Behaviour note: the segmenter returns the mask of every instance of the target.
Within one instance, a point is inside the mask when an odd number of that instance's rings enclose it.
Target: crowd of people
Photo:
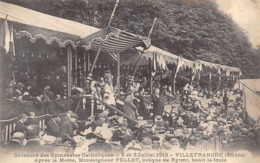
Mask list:
[[[16,70],[10,63],[10,67],[7,68],[8,74],[6,80],[1,79],[1,89],[3,93],[1,95],[1,101],[31,101],[35,100],[42,101],[47,101],[61,98],[66,97],[66,83],[67,79],[66,74],[66,67],[64,66],[57,67],[54,71],[50,71],[46,70],[38,71]]]
[[[11,142],[5,145],[6,149],[37,151],[78,153],[92,152],[99,153],[121,153],[133,151],[163,151],[167,152],[176,151],[220,151],[235,152],[241,150],[246,150],[254,154],[259,154],[260,144],[260,122],[258,121],[253,125],[246,121],[246,113],[243,107],[243,95],[240,90],[234,90],[230,88],[226,88],[222,90],[210,91],[203,89],[197,89],[193,86],[188,84],[184,87],[177,91],[176,95],[172,95],[168,87],[155,85],[152,96],[148,96],[141,84],[134,81],[134,77],[129,77],[127,84],[124,88],[113,88],[113,77],[108,70],[105,74],[96,81],[92,81],[90,85],[92,94],[111,107],[108,107],[102,103],[97,102],[94,116],[89,116],[87,120],[83,121],[78,121],[78,115],[70,110],[64,115],[54,115],[46,120],[46,128],[42,129],[39,126],[34,113],[30,113],[30,117],[23,115],[21,119],[17,122],[15,130],[13,133]],[[126,115],[123,117],[120,111]]]

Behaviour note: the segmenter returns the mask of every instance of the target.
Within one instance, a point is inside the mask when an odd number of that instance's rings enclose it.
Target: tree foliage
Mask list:
[[[155,27],[151,36],[152,44],[158,47],[191,60],[200,59],[212,62],[241,68],[244,74],[251,74],[252,68],[259,64],[254,61],[257,50],[254,50],[245,33],[231,18],[220,11],[216,3],[212,0],[120,0],[118,7],[111,25],[118,28],[140,35],[148,36],[154,18],[157,17],[157,21]],[[69,19],[86,24],[101,28],[106,27],[115,4],[115,0],[57,0],[53,1],[49,0],[5,0],[5,1],[63,18]]]

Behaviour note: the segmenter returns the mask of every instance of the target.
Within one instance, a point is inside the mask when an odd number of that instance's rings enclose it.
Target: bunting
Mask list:
[[[159,68],[163,71],[165,72],[168,71],[168,68],[165,60],[163,56],[164,55],[159,55],[158,59],[159,58],[158,60]],[[158,55],[158,54],[157,53],[157,55]]]
[[[176,73],[174,74],[177,74],[181,67],[184,65],[183,60],[181,56],[178,56],[177,63]]]

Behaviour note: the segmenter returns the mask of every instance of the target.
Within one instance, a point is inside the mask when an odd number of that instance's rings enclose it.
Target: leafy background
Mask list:
[[[112,26],[140,35],[147,36],[152,25],[153,19],[157,16],[157,20],[151,37],[153,45],[175,54],[191,60],[200,59],[216,63],[239,67],[242,71],[244,78],[260,78],[260,46],[253,48],[245,33],[230,17],[219,10],[217,4],[212,0],[120,0],[118,7],[111,25]],[[16,4],[28,8],[59,17],[72,20],[100,28],[106,28],[116,0],[2,0],[5,2]]]

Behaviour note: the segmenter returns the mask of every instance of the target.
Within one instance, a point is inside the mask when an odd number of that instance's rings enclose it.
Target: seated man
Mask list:
[[[59,115],[55,115],[52,117],[50,117],[46,124],[47,128],[46,130],[48,134],[56,137],[59,136],[60,126],[60,120]]]
[[[26,133],[25,130],[26,132],[26,127],[24,123],[27,121],[27,115],[23,114],[21,118],[16,124],[14,132],[21,132],[25,134]]]
[[[60,127],[60,137],[63,137],[64,135],[68,135],[72,137],[75,136],[74,131],[79,129],[78,125],[76,123],[77,118],[78,120],[78,116],[76,114],[72,114],[71,117],[62,123]]]
[[[26,122],[25,123],[26,126],[30,126],[28,125],[34,124],[39,125],[39,121],[36,119],[35,118],[35,113],[33,112],[28,113],[30,114],[29,117],[28,117]]]

